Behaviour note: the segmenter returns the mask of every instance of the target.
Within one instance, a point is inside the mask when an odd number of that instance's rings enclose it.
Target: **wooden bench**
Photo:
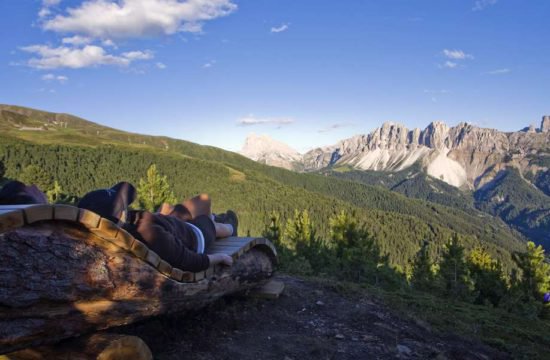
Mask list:
[[[206,253],[223,253],[234,257],[233,267],[219,265],[197,273],[186,272],[173,267],[140,241],[112,222],[90,211],[66,205],[13,205],[0,207],[0,354],[33,346],[54,344],[63,339],[130,323],[154,316],[197,309],[225,295],[249,290],[265,284],[272,277],[277,261],[277,252],[272,243],[265,239],[250,237],[244,238],[232,237],[216,241]]]
[[[215,268],[195,273],[187,272],[173,267],[151,250],[142,242],[136,239],[129,233],[112,222],[88,210],[66,205],[2,205],[0,209],[0,233],[43,221],[65,221],[78,223],[86,228],[92,233],[131,253],[149,264],[165,275],[179,282],[193,282],[202,280],[215,273]],[[223,253],[237,259],[252,248],[258,247],[271,254],[275,262],[277,258],[277,252],[273,244],[264,238],[244,237],[229,237],[223,239],[219,239],[205,252],[208,254]]]

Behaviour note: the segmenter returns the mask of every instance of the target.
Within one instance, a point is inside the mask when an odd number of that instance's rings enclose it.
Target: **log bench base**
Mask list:
[[[270,241],[254,238],[227,238],[216,244],[214,251],[225,251],[235,259],[232,267],[217,266],[199,273],[187,273],[172,267],[144,245],[111,222],[88,211],[68,206],[38,206],[0,207],[0,354],[56,343],[65,339],[104,329],[128,324],[161,314],[169,314],[199,308],[225,295],[244,291],[265,284],[273,274],[277,259],[276,251]]]

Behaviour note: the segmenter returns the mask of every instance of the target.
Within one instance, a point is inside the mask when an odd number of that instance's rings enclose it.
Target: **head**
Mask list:
[[[105,218],[114,222],[125,221],[128,206],[135,200],[136,194],[136,190],[134,186],[127,182],[121,182],[112,187],[113,188],[96,190],[88,193],[82,198],[78,204],[78,207],[92,211]]]
[[[35,185],[28,186],[23,183],[19,181],[10,181],[1,188],[0,193],[0,205],[11,205],[40,204],[44,204],[48,203],[46,195]]]

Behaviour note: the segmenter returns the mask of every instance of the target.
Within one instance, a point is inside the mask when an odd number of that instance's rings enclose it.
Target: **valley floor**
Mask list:
[[[285,282],[286,290],[278,300],[266,300],[238,297],[223,299],[200,312],[183,316],[163,317],[114,331],[140,336],[150,347],[157,359],[194,359],[198,360],[217,359],[276,359],[280,360],[333,359],[508,359],[510,355],[471,339],[443,333],[433,329],[426,322],[398,315],[403,309],[393,310],[383,304],[380,295],[374,295],[363,289],[351,289],[323,280],[302,279],[281,274],[277,278]]]

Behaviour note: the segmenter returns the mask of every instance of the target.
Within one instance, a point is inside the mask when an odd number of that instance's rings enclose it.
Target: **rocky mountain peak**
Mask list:
[[[540,129],[542,133],[546,133],[550,132],[550,116],[543,116],[541,123],[541,127]]]
[[[253,160],[271,165],[290,169],[294,169],[294,163],[301,161],[302,157],[300,153],[284,143],[274,139],[266,135],[258,135],[251,132],[246,139],[243,147],[240,153],[245,156]]]

